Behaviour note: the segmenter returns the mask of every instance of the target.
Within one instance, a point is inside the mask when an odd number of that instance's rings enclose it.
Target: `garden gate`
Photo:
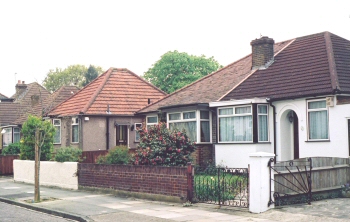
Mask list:
[[[229,168],[211,167],[203,168],[199,167],[195,167],[194,174],[194,184],[193,193],[194,194],[193,201],[196,202],[201,202],[229,206],[248,208],[249,204],[249,172],[248,168]]]
[[[267,165],[270,169],[270,199],[268,205],[269,207],[273,202],[277,206],[287,205],[301,203],[311,203],[312,197],[311,184],[312,160],[311,158],[294,160],[279,162],[274,163],[274,158],[271,158]],[[274,183],[274,190],[271,190],[271,183]],[[271,173],[275,173],[273,177],[271,177]]]

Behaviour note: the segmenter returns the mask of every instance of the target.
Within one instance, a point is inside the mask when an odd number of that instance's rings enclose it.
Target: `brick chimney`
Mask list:
[[[21,94],[27,89],[27,84],[26,86],[25,81],[18,80],[18,84],[17,82],[15,89],[16,88],[15,100],[16,99],[18,99]]]
[[[250,43],[252,47],[252,70],[259,69],[265,69],[273,63],[274,59],[274,41],[273,39],[266,36],[254,40]]]

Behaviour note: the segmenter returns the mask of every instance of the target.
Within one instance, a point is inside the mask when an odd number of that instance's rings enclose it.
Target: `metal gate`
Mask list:
[[[312,160],[313,159],[309,158],[294,160],[279,162],[274,163],[274,159],[272,157],[268,163],[268,165],[270,168],[270,199],[268,205],[270,206],[273,202],[276,206],[291,205],[289,204],[307,203],[311,204],[312,196],[311,186],[312,184],[311,178],[312,168]],[[271,183],[274,183],[274,190],[271,190]],[[271,175],[273,172],[274,176],[272,178]]]
[[[212,204],[247,208],[249,205],[249,172],[248,168],[230,168],[208,167],[207,168],[195,167],[194,182],[194,187],[193,191],[194,195],[193,202],[202,202]]]

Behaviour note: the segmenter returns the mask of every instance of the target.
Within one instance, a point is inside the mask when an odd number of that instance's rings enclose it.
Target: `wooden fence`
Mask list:
[[[83,151],[82,154],[82,158],[84,158],[84,161],[81,163],[96,163],[96,161],[98,157],[98,156],[102,155],[106,155],[108,152],[108,150],[100,150],[98,151]]]
[[[323,157],[312,157],[311,186],[312,192],[324,191],[329,190],[339,189],[341,185],[347,184],[350,180],[350,175],[349,158]],[[298,164],[307,162],[307,158],[302,158],[298,160],[294,160],[294,166],[289,168],[291,172],[286,170],[278,173],[275,172],[274,177],[275,182],[274,185],[276,192],[287,193],[291,191],[286,188],[290,182],[298,185],[298,181],[303,181],[303,176],[305,183],[306,176],[304,170],[301,169],[306,166],[299,166],[301,170],[300,174],[295,168]],[[307,171],[310,168],[306,165]],[[292,171],[294,175],[291,174]]]
[[[20,157],[17,155],[8,155],[4,156],[0,155],[0,175],[12,175],[13,173],[13,161],[14,159],[18,159]]]

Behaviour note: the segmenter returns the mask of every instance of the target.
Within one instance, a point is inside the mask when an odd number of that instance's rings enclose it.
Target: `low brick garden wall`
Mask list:
[[[186,200],[187,198],[188,186],[187,167],[165,167],[145,166],[123,165],[86,164],[82,163],[78,165],[78,180],[79,186],[85,187],[110,189],[128,192],[134,192],[148,194],[162,195],[176,197],[180,200]]]

